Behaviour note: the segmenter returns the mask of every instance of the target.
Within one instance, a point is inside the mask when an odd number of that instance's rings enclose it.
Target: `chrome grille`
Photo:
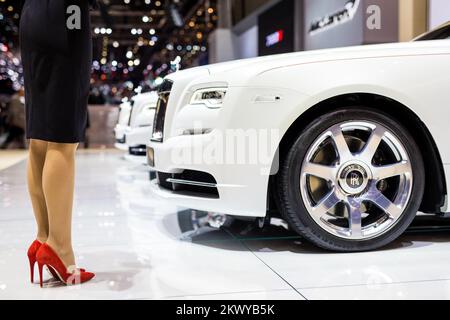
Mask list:
[[[156,108],[153,128],[152,141],[157,142],[163,142],[164,134],[164,130],[165,118],[171,90],[172,90],[173,82],[169,80],[165,80],[161,86],[159,87],[158,92],[159,97]]]

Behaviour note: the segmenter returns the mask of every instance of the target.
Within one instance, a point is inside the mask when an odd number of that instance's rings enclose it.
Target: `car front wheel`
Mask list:
[[[419,208],[424,192],[424,166],[420,151],[412,137],[400,123],[389,116],[378,111],[363,107],[352,107],[331,112],[319,118],[300,134],[283,161],[276,179],[279,205],[282,214],[294,230],[318,246],[329,250],[347,252],[372,250],[390,243],[403,233],[413,220]]]

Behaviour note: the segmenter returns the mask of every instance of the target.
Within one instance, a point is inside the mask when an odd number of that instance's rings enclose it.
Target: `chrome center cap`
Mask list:
[[[362,193],[367,189],[369,182],[372,177],[369,167],[362,162],[357,161],[353,161],[343,165],[339,171],[338,175],[338,179],[339,185],[341,189],[345,194],[350,195],[358,195]]]

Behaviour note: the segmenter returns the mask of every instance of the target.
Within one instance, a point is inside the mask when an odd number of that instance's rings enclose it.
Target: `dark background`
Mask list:
[[[287,0],[281,2],[273,7],[271,10],[260,15],[258,19],[259,35],[259,55],[261,56],[275,54],[286,53],[294,51],[294,0]],[[278,31],[278,30],[282,30],[284,34],[283,40],[275,45],[268,47],[266,45],[266,37]]]

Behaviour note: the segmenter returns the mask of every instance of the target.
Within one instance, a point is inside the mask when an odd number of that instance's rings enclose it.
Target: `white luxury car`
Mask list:
[[[137,162],[145,162],[146,150],[146,146],[152,135],[152,129],[158,95],[156,92],[149,92],[147,93],[139,94],[133,97],[130,102],[128,101],[121,104],[118,123],[115,128],[116,143],[115,147],[121,150],[128,151],[126,158],[129,160]]]
[[[360,251],[378,248],[391,242],[405,231],[419,211],[431,214],[443,214],[450,211],[447,201],[450,179],[450,27],[448,24],[409,43],[375,45],[277,55],[195,68],[168,75],[160,89],[152,140],[148,145],[148,162],[157,172],[157,179],[152,182],[152,190],[160,196],[185,207],[243,217],[263,218],[273,214],[280,214],[293,230],[322,248],[339,251]]]

